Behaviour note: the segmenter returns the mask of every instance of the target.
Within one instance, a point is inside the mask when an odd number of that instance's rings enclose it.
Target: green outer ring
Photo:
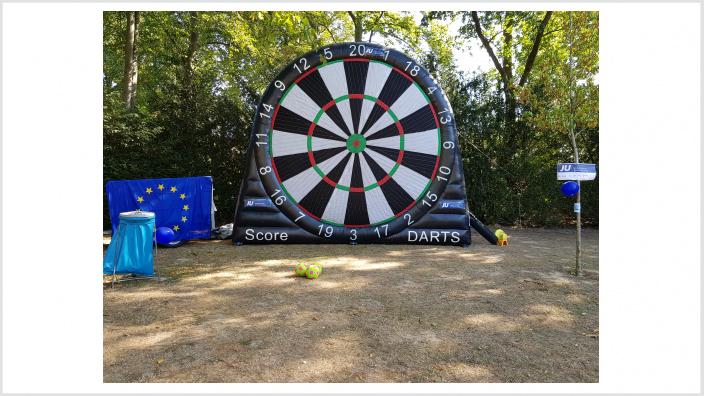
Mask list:
[[[273,151],[272,144],[273,124],[269,131],[268,144],[270,157],[273,161]],[[297,205],[299,204],[290,194],[286,189],[282,181],[279,183],[283,192],[291,202]],[[415,202],[419,202],[425,195],[431,186],[433,181],[431,178]],[[292,83],[284,92],[277,104],[280,106],[296,83]],[[417,82],[413,81],[413,85],[422,93],[428,104],[432,106],[432,103],[427,95]],[[440,127],[438,127],[438,156],[440,156],[442,151],[442,132]],[[398,217],[393,216],[375,223],[371,223],[369,227],[381,225],[391,221]],[[335,63],[343,62],[344,58],[329,62],[325,62],[316,68],[319,69]],[[320,222],[326,224],[345,228],[344,224],[335,223],[321,218]],[[376,182],[363,188],[365,192],[380,186]],[[307,145],[308,150],[312,152],[312,137],[308,134]],[[316,124],[324,112],[321,107],[314,120]],[[323,179],[325,175],[317,165],[313,165],[315,170]],[[337,103],[350,98],[349,95],[344,95],[334,100]],[[400,164],[396,163],[388,175],[391,177],[397,170]],[[394,121],[398,123],[398,119],[389,107],[388,113]],[[369,61],[380,64],[393,69],[393,67],[384,62],[376,60]],[[376,102],[377,98],[364,94],[364,99]],[[403,150],[404,144],[404,135],[400,135],[400,149]],[[349,186],[342,186],[337,183],[336,187],[342,190],[349,191]]]

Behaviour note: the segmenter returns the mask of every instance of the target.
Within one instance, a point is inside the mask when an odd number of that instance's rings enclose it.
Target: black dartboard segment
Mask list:
[[[255,159],[256,172],[271,203],[295,225],[315,236],[340,242],[372,242],[389,237],[419,221],[439,200],[455,168],[457,140],[451,109],[442,91],[430,74],[416,62],[399,52],[372,44],[346,43],[322,48],[295,60],[276,77],[263,96],[255,121],[251,150]]]

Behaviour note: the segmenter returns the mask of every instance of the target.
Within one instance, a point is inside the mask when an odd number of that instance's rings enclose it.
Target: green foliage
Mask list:
[[[245,167],[245,158],[254,111],[262,92],[283,66],[301,54],[327,44],[354,40],[355,23],[346,11],[326,12],[178,12],[140,12],[139,37],[137,44],[139,71],[135,107],[128,112],[120,98],[124,61],[126,19],[125,12],[104,12],[104,36],[103,82],[104,92],[104,180],[212,175],[215,185],[216,223],[232,222],[235,201]],[[422,18],[407,12],[354,12],[361,23],[363,39],[385,44],[409,53],[433,74],[446,91],[456,114],[471,210],[489,222],[557,225],[571,218],[571,201],[561,197],[555,175],[555,163],[572,159],[565,127],[574,113],[582,162],[598,162],[598,86],[594,79],[598,73],[598,14],[574,11],[571,31],[566,12],[555,12],[549,24],[536,61],[526,86],[514,88],[518,111],[515,130],[506,128],[506,102],[496,70],[465,77],[457,70],[454,53],[476,37],[467,13],[424,13]],[[481,21],[502,56],[511,56],[518,76],[529,53],[531,39],[544,13],[522,12],[518,13],[481,13]],[[583,218],[598,223],[598,182],[583,183]],[[576,88],[574,112],[569,105],[568,32],[573,32]],[[502,32],[508,16],[513,20],[513,40],[510,47],[500,48]],[[448,20],[462,17],[463,23],[457,38],[448,30]],[[110,224],[105,203],[104,225]]]
[[[139,77],[135,110],[126,111],[120,99],[124,58],[124,36],[127,19],[124,12],[104,12],[104,180],[212,175],[214,181],[217,224],[230,222],[234,215],[235,200],[245,167],[245,156],[255,108],[261,94],[281,68],[300,54],[334,42],[352,41],[354,28],[346,12],[141,12],[138,47]],[[410,15],[390,12],[370,12],[365,14],[377,38],[400,37],[420,53],[417,30]],[[104,206],[104,226],[109,226],[107,202]]]
[[[518,86],[518,77],[522,74],[539,25],[545,12],[488,12],[479,14],[481,25],[499,58],[509,58],[514,67],[511,89],[516,98],[517,112],[513,125],[507,124],[507,97],[497,70],[468,77],[454,90],[451,100],[460,132],[470,204],[475,213],[489,222],[530,225],[556,225],[573,221],[572,201],[561,196],[554,169],[558,162],[572,162],[573,152],[568,133],[570,122],[574,117],[581,162],[598,163],[598,86],[595,80],[598,73],[598,12],[572,12],[572,25],[570,29],[569,12],[554,12],[545,30],[536,59],[525,85]],[[586,224],[598,224],[598,180],[582,183],[582,218]],[[433,13],[433,18],[462,18],[461,36],[468,40],[478,40],[475,28],[469,14]],[[507,43],[503,34],[510,19],[511,23],[512,42]],[[574,70],[569,67],[570,35],[573,43]],[[575,100],[570,107],[571,94]]]

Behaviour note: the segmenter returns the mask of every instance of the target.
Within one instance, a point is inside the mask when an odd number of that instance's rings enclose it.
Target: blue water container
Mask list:
[[[104,257],[103,270],[104,275],[121,274],[154,275],[154,260],[153,249],[155,226],[155,216],[154,212],[133,211],[120,213],[120,219],[116,234],[112,238]]]

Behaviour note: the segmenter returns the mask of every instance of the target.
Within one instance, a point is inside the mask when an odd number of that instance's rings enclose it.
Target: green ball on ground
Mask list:
[[[320,268],[316,265],[310,265],[307,270],[306,273],[306,277],[309,279],[316,279],[319,277],[320,273]]]
[[[308,269],[308,265],[307,265],[303,263],[298,263],[300,264],[297,264],[294,270],[295,274],[298,276],[306,276],[306,273]]]

